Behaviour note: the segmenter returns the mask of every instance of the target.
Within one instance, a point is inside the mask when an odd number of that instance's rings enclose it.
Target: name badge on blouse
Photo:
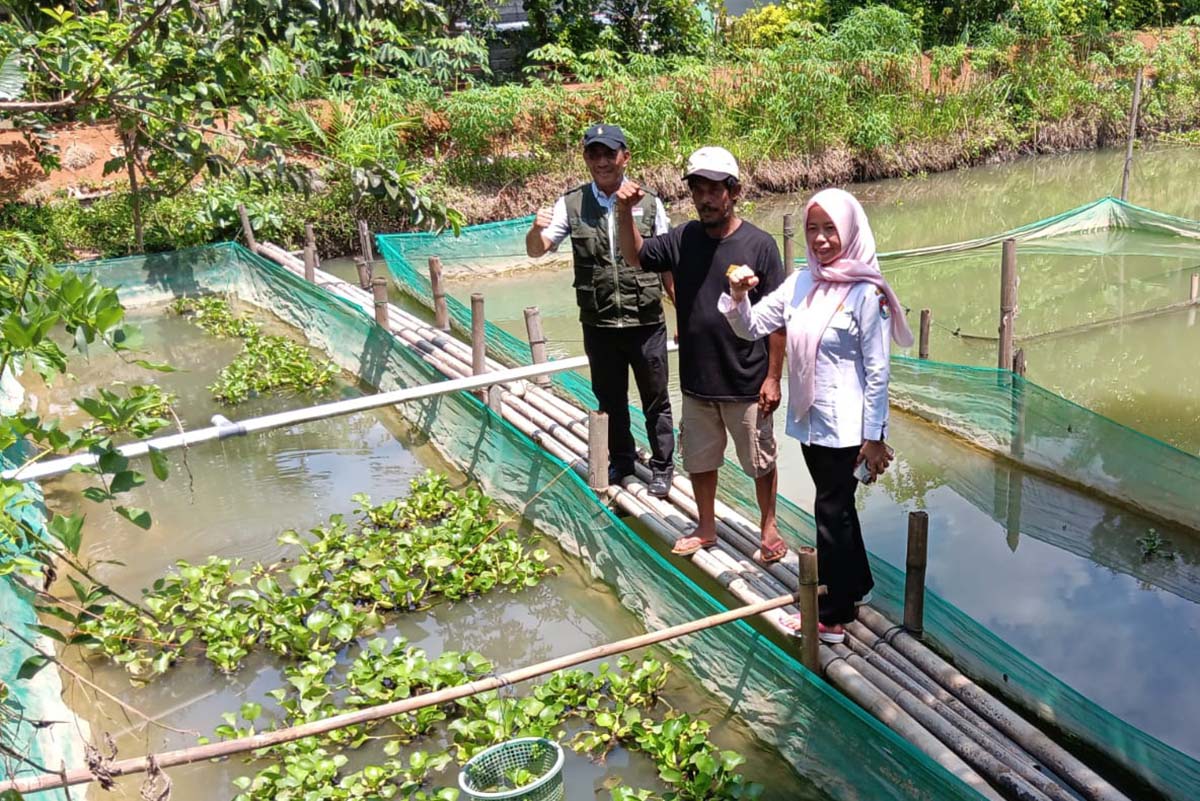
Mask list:
[[[644,216],[644,208],[640,206],[632,208],[632,215],[635,217],[639,217]]]

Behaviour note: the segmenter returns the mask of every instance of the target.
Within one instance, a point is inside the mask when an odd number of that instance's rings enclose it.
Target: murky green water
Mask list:
[[[1033,659],[1115,714],[1191,755],[1200,757],[1200,675],[1190,667],[1200,659],[1200,536],[1168,527],[1021,471],[898,412],[889,433],[899,457],[888,480],[861,493],[868,548],[893,564],[903,567],[907,511],[924,507],[931,513],[929,586]],[[1122,153],[1106,152],[1040,158],[913,179],[884,181],[851,187],[867,208],[882,252],[952,242],[996,233],[1082,205],[1119,188]],[[1073,337],[1032,342],[1027,346],[1029,378],[1110,417],[1191,451],[1200,451],[1200,372],[1195,369],[1200,327],[1187,311]],[[1022,255],[1020,336],[1185,298],[1192,264],[1200,268],[1200,257]],[[994,366],[996,344],[968,342],[945,329],[993,335],[998,321],[999,251],[949,275],[892,276],[904,302],[912,308],[931,307],[940,326],[932,343],[934,359]],[[483,291],[488,318],[523,339],[525,306],[538,305],[552,352],[562,355],[583,353],[569,269],[562,267],[455,279],[450,290],[461,299]],[[1200,218],[1200,194],[1195,188],[1200,149],[1158,148],[1137,153],[1130,201],[1185,217]],[[781,438],[781,493],[811,510],[813,489],[797,443]],[[748,204],[745,216],[769,231],[781,231],[783,213],[800,211],[804,197],[779,197]],[[1135,540],[1153,527],[1169,542],[1177,558],[1144,560]],[[676,205],[674,219],[687,219],[691,210]]]
[[[78,475],[45,483],[46,502],[57,511],[86,510],[85,549],[88,559],[120,561],[98,565],[95,572],[119,591],[134,597],[178,559],[201,561],[212,554],[270,561],[288,553],[275,539],[286,528],[306,529],[354,508],[350,496],[362,491],[377,499],[406,495],[409,481],[427,468],[448,472],[446,465],[393,414],[372,412],[198,446],[172,458],[172,477],[164,484],[151,479],[128,502],[151,510],[155,525],[145,533],[104,508],[80,499]],[[448,649],[481,651],[502,671],[643,632],[636,618],[622,607],[607,586],[593,580],[582,565],[547,543],[562,574],[520,594],[497,594],[468,602],[440,604],[425,612],[401,616],[379,636],[401,635],[433,655]],[[100,659],[83,662],[78,651],[70,651],[67,662],[102,687],[176,731],[145,723],[88,689],[67,680],[67,703],[90,724],[96,742],[104,732],[113,733],[121,757],[195,744],[197,734],[210,734],[223,714],[248,701],[268,701],[265,693],[284,684],[278,659],[254,654],[235,676],[223,676],[202,659],[190,659],[146,687],[131,687],[123,670]],[[311,399],[260,398],[231,410],[215,405],[205,387],[240,346],[208,336],[186,321],[155,315],[141,319],[153,359],[170,362],[184,371],[155,377],[164,388],[177,394],[186,427],[200,427],[217,411],[235,419],[301,405]],[[709,695],[691,687],[685,670],[676,670],[665,697],[672,706],[703,716],[714,724],[714,741],[747,755],[746,775],[767,785],[769,798],[824,798]],[[608,797],[607,788],[618,782],[662,790],[650,759],[617,748],[603,765],[567,753],[568,798],[580,801]],[[77,369],[79,382],[52,388],[32,387],[40,407],[71,418],[70,399],[89,387],[148,380],[144,371],[113,359],[100,357]],[[233,797],[232,778],[252,772],[243,762],[235,760],[172,769],[176,801]],[[115,798],[138,798],[140,778],[122,779]],[[327,397],[357,394],[355,388],[344,385]],[[434,780],[454,784],[453,771]]]

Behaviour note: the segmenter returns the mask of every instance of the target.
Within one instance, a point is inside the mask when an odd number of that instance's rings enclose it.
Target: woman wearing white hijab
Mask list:
[[[879,269],[873,235],[861,205],[851,194],[839,189],[826,189],[811,197],[803,211],[808,269],[794,272],[778,289],[751,307],[746,294],[757,282],[752,272],[739,269],[729,272],[730,292],[720,298],[719,307],[738,336],[754,340],[786,327],[789,380],[787,434],[799,440],[817,490],[813,513],[816,521],[819,577],[829,590],[819,601],[819,635],[822,641],[835,643],[844,641],[844,624],[855,619],[855,605],[870,592],[873,582],[855,506],[856,468],[863,464],[871,481],[886,469],[892,457],[884,442],[887,427],[890,339],[905,347],[914,341],[904,317],[903,308]],[[798,629],[797,617],[789,624]]]

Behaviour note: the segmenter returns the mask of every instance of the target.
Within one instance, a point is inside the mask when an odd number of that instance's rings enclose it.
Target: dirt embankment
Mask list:
[[[65,190],[72,196],[87,195],[118,179],[118,175],[103,177],[104,163],[122,152],[120,140],[114,125],[95,125],[73,124],[54,128],[54,142],[59,148],[62,167],[46,175],[19,130],[0,130],[0,202],[20,201],[37,202],[60,190]]]

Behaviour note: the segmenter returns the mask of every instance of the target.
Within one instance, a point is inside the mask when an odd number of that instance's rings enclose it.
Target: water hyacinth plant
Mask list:
[[[173,313],[187,316],[203,329],[216,336],[242,339],[245,343],[244,349],[233,362],[221,370],[216,381],[210,388],[215,398],[224,404],[235,405],[250,398],[273,392],[313,392],[329,386],[337,372],[336,367],[328,362],[318,363],[308,348],[284,336],[265,334],[261,326],[244,316],[234,314],[228,302],[221,298],[209,296],[196,298],[180,297],[170,305]]]
[[[555,571],[545,550],[530,547],[529,540],[503,524],[489,499],[476,489],[452,490],[446,478],[429,473],[413,482],[411,495],[373,506],[365,496],[354,497],[360,508],[352,522],[337,514],[307,534],[286,530],[279,541],[298,547],[297,557],[269,564],[213,556],[201,565],[179,562],[175,572],[154,582],[139,608],[117,600],[104,605],[102,614],[77,622],[87,644],[123,664],[132,677],[144,680],[166,672],[194,643],[203,646],[206,658],[225,673],[236,670],[246,656],[259,647],[289,658],[335,650],[363,634],[381,629],[387,614],[426,608],[442,599],[460,599],[500,589],[516,590],[534,585]]]

